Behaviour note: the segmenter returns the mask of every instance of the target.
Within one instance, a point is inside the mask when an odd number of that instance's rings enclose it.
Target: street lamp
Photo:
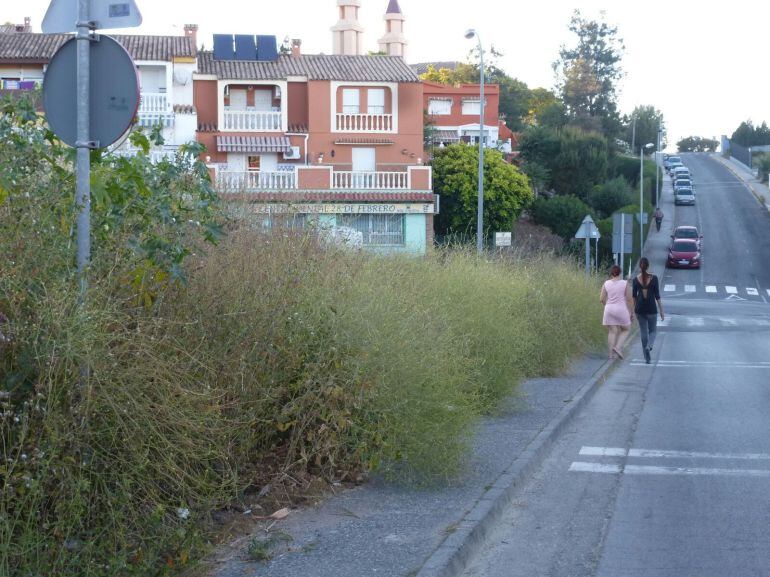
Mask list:
[[[643,209],[643,160],[644,150],[654,147],[654,143],[648,143],[641,147],[640,148],[640,203],[639,214],[640,236],[640,258],[643,254],[644,239]]]
[[[465,34],[466,39],[476,38],[478,42],[480,65],[480,109],[479,132],[479,154],[478,177],[477,239],[477,251],[480,256],[483,252],[484,243],[483,240],[483,217],[484,195],[483,175],[484,163],[484,139],[483,135],[484,127],[484,110],[485,106],[484,85],[484,73],[483,50],[479,34],[473,29],[469,29]]]
[[[660,204],[659,200],[660,200],[659,176],[660,174],[660,159],[661,151],[660,153],[661,142],[662,128],[659,123],[657,134],[657,142],[655,150],[656,178],[656,186],[655,190],[656,196],[655,198],[656,202],[656,208],[658,208]]]

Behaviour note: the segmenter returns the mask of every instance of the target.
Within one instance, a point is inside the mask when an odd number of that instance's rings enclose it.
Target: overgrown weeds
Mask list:
[[[104,194],[124,194],[120,210],[105,198],[95,206],[94,222],[109,225],[96,239],[86,304],[79,307],[73,263],[71,179],[64,154],[50,170],[33,169],[50,150],[42,138],[25,169],[22,141],[5,140],[17,158],[0,183],[0,310],[8,319],[1,328],[12,340],[0,344],[0,441],[2,445],[0,512],[0,575],[165,576],[199,558],[206,547],[210,514],[277,476],[322,476],[331,481],[353,480],[373,470],[414,482],[440,482],[460,473],[474,420],[492,409],[527,376],[557,373],[571,357],[600,340],[598,287],[585,284],[573,265],[548,258],[489,262],[462,250],[446,250],[424,258],[374,256],[326,247],[310,236],[260,234],[236,227],[216,248],[194,248],[202,230],[192,214],[183,226],[167,215],[193,197],[182,188],[142,206],[145,189],[120,182],[123,168],[132,182],[153,168],[142,162],[118,166]],[[151,253],[164,245],[173,255]],[[185,163],[166,169],[185,172]]]

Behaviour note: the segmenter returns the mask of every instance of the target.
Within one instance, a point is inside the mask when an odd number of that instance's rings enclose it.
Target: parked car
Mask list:
[[[670,171],[674,166],[683,166],[680,156],[666,156],[664,162],[664,167],[666,171]]]
[[[690,178],[677,178],[673,184],[673,189],[682,188],[691,188],[694,193],[695,186]]]
[[[702,257],[696,241],[691,239],[678,239],[673,240],[669,248],[666,266],[670,268],[700,268]]]
[[[695,196],[692,188],[683,187],[674,190],[674,201],[675,205],[695,205]]]
[[[683,240],[694,240],[697,244],[698,250],[702,250],[702,242],[703,236],[695,226],[683,225],[675,228],[673,234],[671,235],[672,241]]]
[[[672,180],[676,180],[678,178],[682,176],[691,177],[691,174],[688,168],[682,165],[683,166],[676,166],[671,169],[670,173]]]

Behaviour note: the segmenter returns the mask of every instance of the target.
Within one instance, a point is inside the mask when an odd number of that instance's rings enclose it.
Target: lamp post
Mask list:
[[[639,214],[640,236],[640,257],[643,256],[644,235],[643,210],[643,160],[644,150],[654,147],[654,143],[648,143],[640,147],[640,203]]]
[[[473,29],[469,29],[465,34],[466,39],[476,38],[478,42],[480,66],[480,109],[479,132],[479,154],[478,177],[478,197],[477,220],[477,251],[480,256],[483,252],[484,243],[483,232],[483,218],[484,196],[483,172],[484,168],[484,111],[485,107],[483,50],[479,34]]]
[[[656,162],[656,186],[655,190],[656,194],[656,208],[659,208],[660,202],[659,203],[660,197],[659,179],[660,171],[660,158],[661,150],[660,152],[661,142],[662,129],[659,124],[659,127],[657,133],[657,142],[655,150]]]

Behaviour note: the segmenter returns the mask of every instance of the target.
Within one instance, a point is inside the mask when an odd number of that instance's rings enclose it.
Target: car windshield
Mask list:
[[[675,194],[680,195],[691,196],[692,194],[692,189],[688,187],[680,187],[675,190]]]
[[[698,236],[697,230],[693,229],[677,229],[674,236],[681,238],[697,238]]]
[[[697,250],[695,245],[693,242],[683,241],[678,241],[673,243],[672,250],[678,252],[693,252]]]
[[[672,156],[668,158],[669,163],[672,164],[677,163],[681,163],[681,159],[680,157]]]
[[[675,183],[675,186],[690,186],[692,180],[684,178],[686,179],[677,179]]]

